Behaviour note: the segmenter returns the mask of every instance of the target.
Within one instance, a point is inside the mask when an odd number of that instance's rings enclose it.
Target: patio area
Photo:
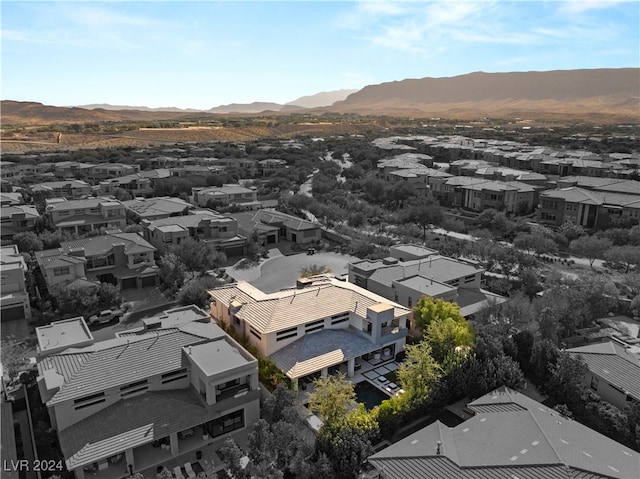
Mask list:
[[[142,467],[137,467],[135,472],[139,472],[147,479],[156,477],[158,466],[164,467],[174,474],[178,467],[184,479],[189,479],[189,475],[185,468],[186,463],[190,464],[193,471],[196,475],[200,472],[206,472],[211,465],[216,473],[225,467],[221,458],[217,455],[217,451],[222,447],[227,437],[232,437],[243,451],[247,451],[248,438],[251,428],[246,428],[235,433],[214,439],[203,440],[200,434],[188,437],[181,441],[180,446],[181,454],[173,457],[162,457],[149,451],[150,445],[144,446],[135,451],[137,453],[141,449],[140,455],[144,457],[146,464]],[[197,450],[202,453],[201,459],[197,459]]]
[[[367,381],[389,396],[403,392],[398,386],[384,377],[384,375],[397,370],[399,368],[399,364],[393,360],[393,355],[384,362],[380,359],[376,359],[372,358],[367,360],[361,358],[357,360],[356,369],[354,376],[350,378],[347,376],[348,368],[346,362],[330,368],[329,374],[344,374],[354,385],[363,381]],[[301,404],[307,405],[308,401],[307,395],[314,391],[313,378],[319,376],[319,373],[305,377],[299,380],[298,398]]]

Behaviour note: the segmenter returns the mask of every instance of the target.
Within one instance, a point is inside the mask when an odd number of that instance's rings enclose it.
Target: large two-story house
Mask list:
[[[100,236],[63,242],[60,248],[36,252],[36,259],[47,286],[50,291],[78,280],[85,280],[106,282],[120,285],[121,289],[155,286],[157,281],[157,267],[154,260],[155,248],[136,233],[111,233]]]
[[[224,252],[228,257],[241,256],[244,252],[246,238],[238,234],[238,223],[236,219],[230,216],[221,215],[205,210],[190,211],[187,215],[154,220],[143,220],[144,234],[145,239],[156,248],[160,254],[164,253],[168,246],[176,246],[186,239],[191,238],[207,243],[211,243],[220,251]]]
[[[117,334],[115,339],[96,341],[82,317],[59,321],[36,329],[39,349],[38,382],[41,396],[48,409],[52,425],[57,432],[66,467],[77,478],[117,479],[139,472],[146,477],[153,477],[157,467],[209,445],[220,447],[226,437],[250,428],[259,418],[259,386],[257,361],[218,326],[210,322],[208,314],[193,305],[167,311],[160,317],[146,321],[145,328]]]
[[[410,308],[414,307],[422,296],[427,296],[457,303],[463,316],[468,317],[492,305],[506,301],[500,296],[482,289],[482,276],[485,270],[473,261],[449,258],[441,255],[436,251],[417,245],[392,245],[389,257],[378,260],[362,260],[349,264],[349,281],[381,296]]]
[[[39,213],[34,206],[26,205],[15,205],[11,206],[4,206],[0,207],[0,234],[2,239],[10,240],[15,234],[28,231],[32,231],[36,222],[40,217]]]
[[[203,207],[207,207],[212,204],[223,206],[234,206],[249,210],[259,209],[261,205],[257,198],[257,190],[254,188],[249,188],[235,184],[227,184],[220,187],[196,187],[192,188],[193,203],[198,206]]]
[[[0,247],[0,304],[1,312],[0,319],[3,321],[27,318],[31,318],[31,313],[29,297],[26,286],[26,278],[27,266],[23,257],[19,252],[16,245],[9,245]]]
[[[121,202],[113,198],[100,197],[86,199],[57,202],[48,206],[46,213],[57,230],[61,232],[80,235],[102,229],[124,229],[126,225],[125,207]]]
[[[41,192],[56,197],[71,199],[72,198],[79,198],[91,195],[91,187],[86,181],[71,179],[67,180],[46,182],[32,185],[30,188],[32,192]]]
[[[361,359],[380,362],[390,361],[403,352],[408,329],[410,310],[396,303],[348,282],[341,281],[330,275],[320,275],[298,281],[297,287],[267,294],[246,282],[240,282],[219,287],[209,291],[211,298],[211,315],[216,321],[234,329],[237,333],[246,337],[262,356],[269,357],[295,383],[307,376],[315,374],[327,375],[330,367],[346,366],[348,377],[354,375],[357,362]]]

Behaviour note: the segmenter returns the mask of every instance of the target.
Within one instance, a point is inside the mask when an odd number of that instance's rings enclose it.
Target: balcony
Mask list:
[[[239,397],[246,395],[250,391],[250,386],[247,384],[238,384],[240,385],[230,387],[225,389],[216,389],[216,402],[219,402],[225,399],[238,396]]]

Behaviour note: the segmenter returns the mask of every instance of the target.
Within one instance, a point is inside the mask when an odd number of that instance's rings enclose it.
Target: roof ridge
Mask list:
[[[529,414],[537,426],[539,430],[552,450],[560,464],[564,464],[554,444],[550,440],[544,429],[541,426],[539,422],[536,417],[530,409],[526,408],[527,413]],[[549,410],[549,408],[546,409]],[[569,420],[571,419],[566,419]]]

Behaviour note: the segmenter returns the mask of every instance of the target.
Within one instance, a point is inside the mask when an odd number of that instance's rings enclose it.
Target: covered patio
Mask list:
[[[119,402],[60,432],[61,447],[66,458],[67,468],[74,471],[79,479],[118,479],[129,476],[133,472],[150,469],[189,453],[195,457],[195,450],[203,450],[214,442],[222,443],[230,431],[244,429],[244,418],[227,429],[220,430],[220,435],[214,441],[205,427],[220,422],[226,424],[226,417],[244,414],[243,404],[250,398],[246,395],[235,406],[237,413],[220,416],[221,411],[206,406],[195,391],[188,389],[148,392],[143,395]],[[144,477],[155,477],[155,473]],[[211,461],[216,458],[211,454]]]

